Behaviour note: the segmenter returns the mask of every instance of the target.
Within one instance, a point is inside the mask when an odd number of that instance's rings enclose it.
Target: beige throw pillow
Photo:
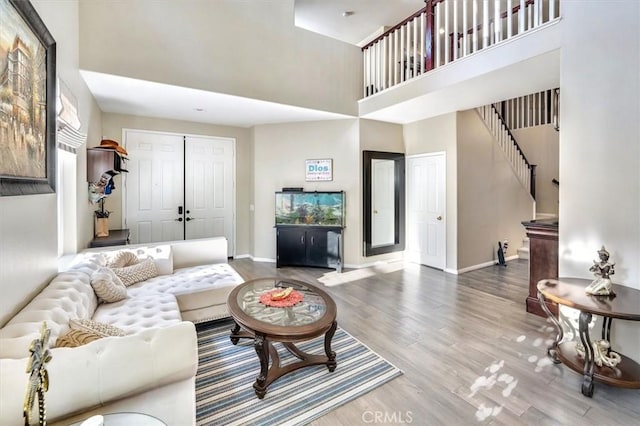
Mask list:
[[[92,332],[88,332],[80,330],[72,330],[74,329],[68,331],[64,334],[59,337],[56,341],[55,347],[78,347],[96,340],[100,339],[102,337]]]
[[[70,329],[75,330],[81,330],[81,331],[94,333],[100,337],[117,336],[125,336],[126,334],[123,330],[119,328],[112,325],[95,321],[88,319],[74,319],[69,321]]]
[[[91,275],[91,286],[101,302],[112,303],[125,299],[127,296],[127,291],[126,287],[121,280],[112,269],[105,267],[100,267]]]
[[[117,268],[112,268],[115,273],[121,280],[126,287],[142,281],[158,276],[158,272],[153,259],[149,258],[142,261],[134,265]]]
[[[112,255],[108,260],[106,266],[112,268],[120,268],[133,265],[139,263],[139,259],[135,253],[131,251],[127,250],[121,250]]]
[[[126,332],[114,326],[86,319],[79,319],[69,321],[70,328],[67,332],[59,337],[56,341],[56,347],[77,347],[108,336],[124,336]]]

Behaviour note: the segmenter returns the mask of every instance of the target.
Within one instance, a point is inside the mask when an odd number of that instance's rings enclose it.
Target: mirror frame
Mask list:
[[[397,153],[365,150],[363,153],[363,217],[364,255],[365,257],[400,251],[403,251],[405,247],[405,157],[404,153]],[[394,160],[394,243],[386,245],[373,247],[371,243],[372,239],[372,216],[371,212],[372,204],[372,160],[379,159]]]

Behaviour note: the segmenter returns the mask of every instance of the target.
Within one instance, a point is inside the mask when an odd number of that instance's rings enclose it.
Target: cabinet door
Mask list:
[[[294,227],[290,228],[283,227],[277,229],[277,267],[284,265],[305,265],[306,255],[305,249],[306,237],[304,228],[298,228]]]
[[[306,234],[307,238],[306,252],[307,260],[307,264],[310,266],[328,266],[328,249],[327,230],[307,230]]]
[[[87,182],[98,182],[100,179],[103,173],[114,169],[114,163],[115,151],[95,148],[97,149],[87,149]]]

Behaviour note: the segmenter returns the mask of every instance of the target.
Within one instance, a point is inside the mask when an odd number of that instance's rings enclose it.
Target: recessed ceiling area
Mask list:
[[[353,117],[345,115],[218,93],[164,84],[89,71],[81,70],[81,74],[103,112],[170,119],[238,127],[250,127],[255,125],[287,122],[333,120]]]
[[[353,118],[345,115],[218,93],[146,81],[82,70],[81,74],[103,112],[171,119],[240,127],[249,127],[261,124]],[[393,26],[425,6],[424,0],[294,0],[294,19],[297,26],[355,45],[386,27]]]
[[[395,25],[419,10],[426,6],[424,0],[295,0],[295,26],[315,32],[352,44],[361,46],[372,37],[382,33],[381,29]]]

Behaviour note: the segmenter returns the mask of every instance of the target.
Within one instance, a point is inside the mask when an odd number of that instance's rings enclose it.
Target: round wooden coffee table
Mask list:
[[[269,277],[250,280],[236,287],[230,294],[227,302],[229,311],[235,323],[230,336],[231,342],[236,345],[240,338],[253,338],[255,350],[260,361],[260,372],[253,386],[258,397],[262,399],[271,383],[286,374],[301,368],[314,365],[326,365],[329,371],[333,372],[337,366],[335,353],[331,349],[331,341],[337,328],[336,315],[337,309],[334,301],[326,292],[310,284],[293,279]],[[302,295],[302,300],[290,307],[270,307],[260,302],[260,296],[279,287],[283,289],[291,287]],[[324,355],[307,354],[293,344],[309,340],[324,334]],[[273,342],[280,342],[293,355],[300,360],[281,367],[278,353]]]

